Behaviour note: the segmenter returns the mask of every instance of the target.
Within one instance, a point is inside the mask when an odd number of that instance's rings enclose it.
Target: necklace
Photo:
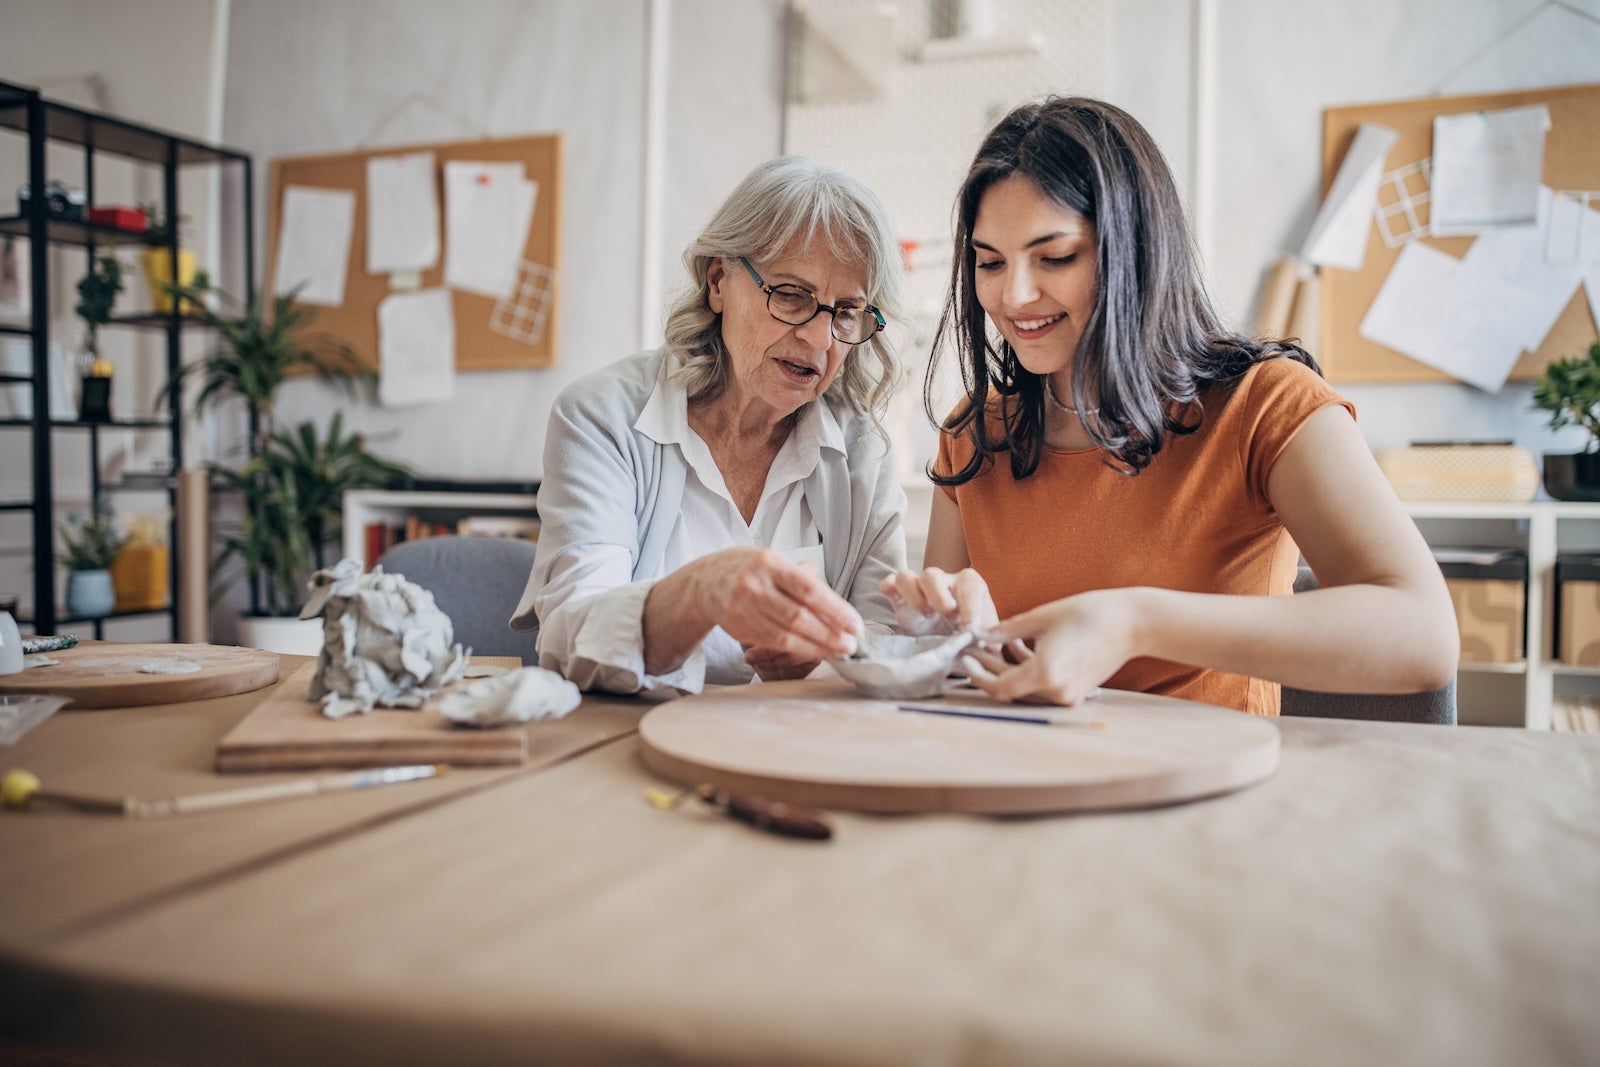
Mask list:
[[[1053,387],[1052,380],[1049,376],[1043,376],[1044,385],[1047,396],[1053,405],[1064,412],[1079,417],[1092,416],[1098,414],[1100,409],[1096,408],[1081,410],[1075,408],[1062,402],[1057,395]]]

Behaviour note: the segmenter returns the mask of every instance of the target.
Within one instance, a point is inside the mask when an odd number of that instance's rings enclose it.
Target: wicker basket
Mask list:
[[[1419,445],[1381,451],[1376,456],[1380,468],[1401,500],[1416,502],[1524,503],[1533,499],[1539,489],[1540,473],[1532,455],[1524,449],[1508,444],[1451,444],[1447,445]]]

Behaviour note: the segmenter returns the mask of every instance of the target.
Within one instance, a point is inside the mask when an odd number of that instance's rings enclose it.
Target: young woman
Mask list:
[[[1199,279],[1184,216],[1169,169],[1147,132],[1127,113],[1096,100],[1053,98],[1011,111],[984,140],[959,194],[955,266],[936,353],[950,340],[961,360],[966,396],[943,422],[924,572],[899,572],[883,583],[905,626],[928,614],[1009,640],[1009,658],[990,648],[967,663],[973,681],[994,697],[1076,703],[1100,685],[1171,695],[1268,715],[1277,713],[1280,684],[1328,691],[1413,692],[1444,686],[1455,670],[1459,642],[1449,595],[1425,542],[1381,475],[1354,422],[1354,408],[1324,383],[1311,356],[1291,343],[1254,340],[1224,330]],[[1288,597],[1301,553],[1323,588]]]

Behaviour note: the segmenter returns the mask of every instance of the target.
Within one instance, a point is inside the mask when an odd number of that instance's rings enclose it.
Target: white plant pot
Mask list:
[[[304,620],[293,617],[245,616],[238,619],[238,640],[242,646],[256,648],[277,653],[316,656],[323,648],[323,621],[320,617]]]

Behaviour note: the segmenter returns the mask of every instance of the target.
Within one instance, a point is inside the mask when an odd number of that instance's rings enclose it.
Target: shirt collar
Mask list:
[[[652,392],[634,424],[634,429],[659,444],[678,444],[681,448],[693,435],[687,416],[688,391],[670,373],[668,361],[664,361],[662,371]],[[843,430],[830,404],[814,402],[803,407],[790,440],[799,446],[807,467],[814,467],[822,447],[843,454],[846,450]]]

